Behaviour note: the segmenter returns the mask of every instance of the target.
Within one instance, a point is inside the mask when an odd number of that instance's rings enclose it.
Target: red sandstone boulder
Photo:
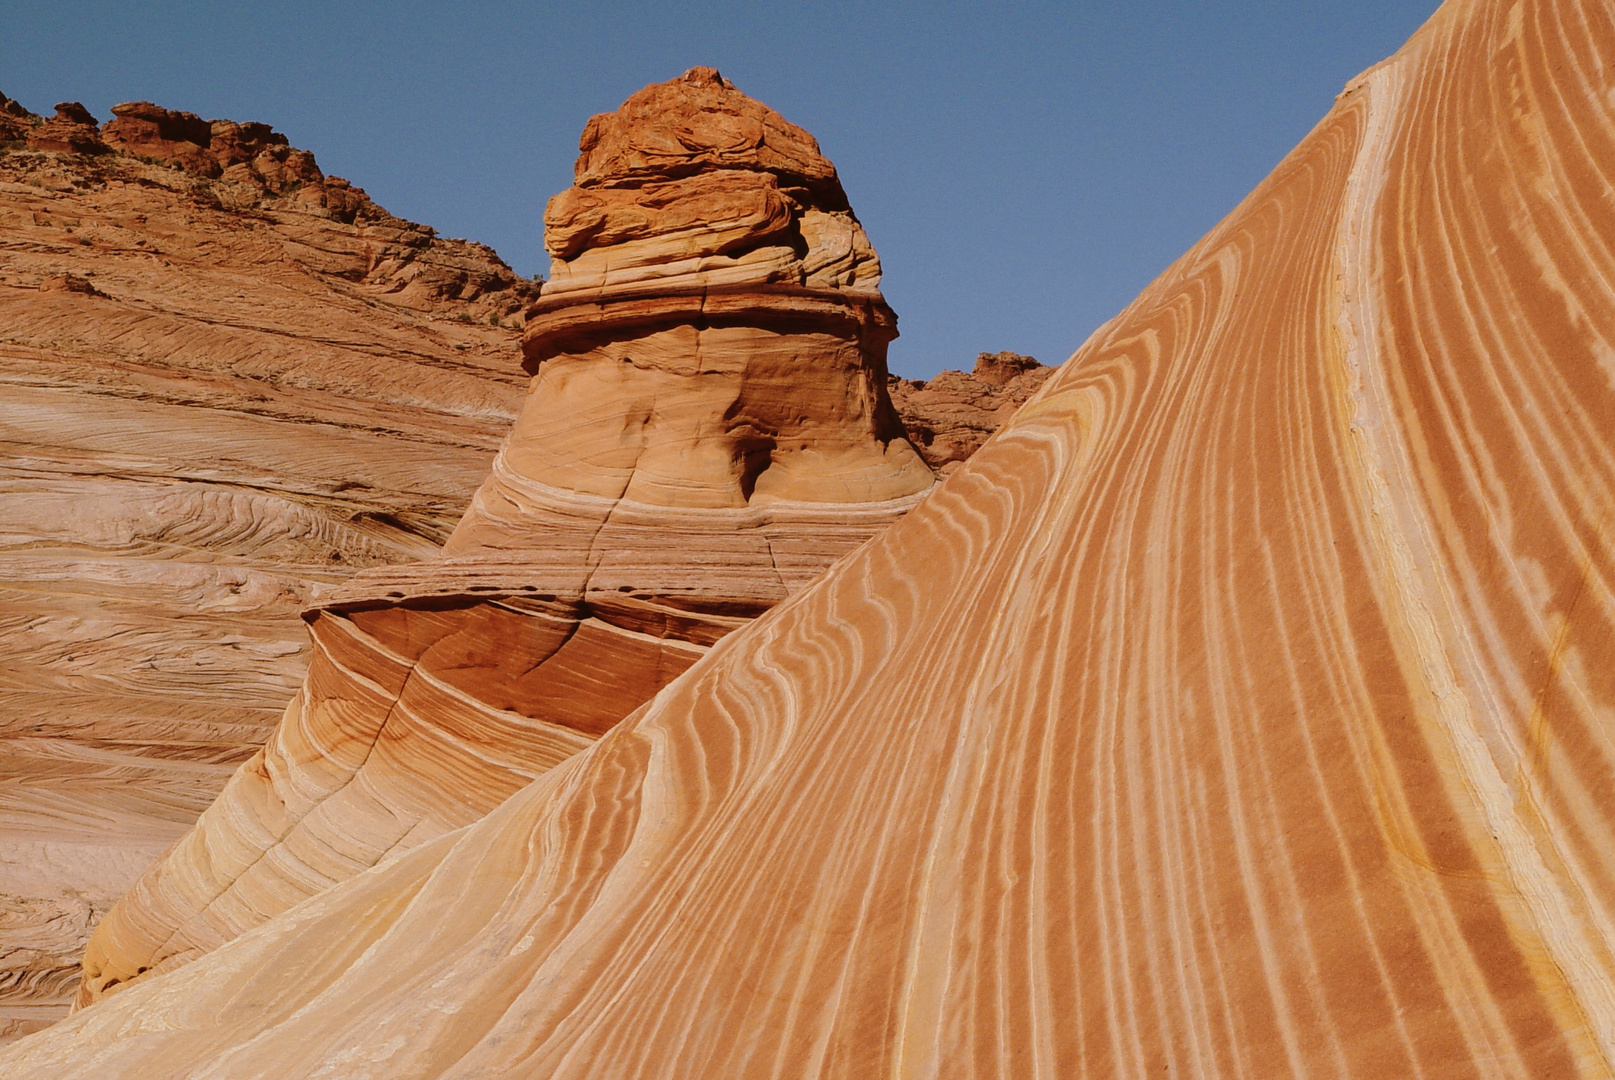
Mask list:
[[[207,146],[222,168],[226,168],[251,160],[267,149],[276,146],[285,147],[289,145],[287,137],[261,122],[238,123],[227,120],[213,120],[210,126],[210,139]]]
[[[109,145],[133,155],[177,163],[189,171],[208,177],[218,176],[221,168],[216,158],[206,150],[211,140],[211,124],[193,113],[166,109],[149,102],[124,102],[113,107],[114,118],[102,126],[102,136]]]
[[[38,118],[18,102],[0,92],[0,142],[8,142],[22,139],[25,133]]]
[[[78,102],[62,102],[55,105],[56,118],[68,122],[79,125],[95,126],[99,123],[83,104]]]
[[[60,273],[47,276],[39,283],[39,292],[61,292],[76,293],[88,296],[103,296],[87,278],[71,273]]]

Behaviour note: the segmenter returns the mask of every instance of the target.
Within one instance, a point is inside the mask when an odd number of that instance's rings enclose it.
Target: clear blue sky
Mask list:
[[[4,0],[0,4],[0,90],[42,113],[58,100],[79,99],[103,120],[114,102],[144,98],[211,118],[267,121],[395,213],[492,246],[523,274],[546,272],[540,225],[544,201],[569,183],[578,133],[589,114],[613,109],[634,89],[704,63],[818,136],[884,261],[886,294],[901,318],[891,366],[912,377],[970,365],[977,351],[1011,349],[1058,363],[1229,210],[1318,121],[1348,78],[1394,51],[1436,8],[1435,0],[1375,0],[914,4],[716,2],[698,5],[574,0],[570,3],[128,3]]]

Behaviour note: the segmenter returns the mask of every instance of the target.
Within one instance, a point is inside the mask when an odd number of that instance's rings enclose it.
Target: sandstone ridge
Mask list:
[[[522,281],[486,245],[439,239],[432,228],[394,217],[348,180],[322,173],[312,153],[291,146],[287,137],[263,123],[210,120],[143,101],[113,105],[113,117],[102,125],[77,101],[58,104],[53,118],[42,118],[0,93],[0,149],[44,151],[68,156],[81,183],[140,180],[157,182],[205,206],[244,213],[281,211],[357,226],[355,234],[369,242],[355,246],[366,255],[363,267],[319,267],[356,280],[396,302],[427,309],[435,304],[472,304],[465,314],[480,318],[515,315],[537,291],[536,284]],[[167,165],[191,180],[163,179],[137,165]]]

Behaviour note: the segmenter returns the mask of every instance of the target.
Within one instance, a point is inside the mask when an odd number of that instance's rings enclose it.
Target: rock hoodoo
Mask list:
[[[57,1080],[106,1077],[691,1078],[1611,1077],[1615,1053],[1615,415],[1615,214],[1609,213],[1615,25],[1605,0],[1449,1],[1403,49],[1350,84],[1327,115],[1255,191],[1082,348],[994,439],[918,507],[796,597],[723,641],[634,715],[472,824],[343,883],[181,970],[132,988],[1,1054],[0,1073]]]
[[[886,392],[885,352],[896,322],[879,291],[879,262],[813,138],[704,68],[637,93],[616,113],[591,119],[581,141],[576,186],[552,200],[544,217],[553,273],[527,314],[522,349],[534,378],[517,422],[440,559],[361,572],[308,614],[316,652],[308,678],[263,753],[244,765],[194,830],[138,882],[97,930],[86,957],[82,1002],[192,960],[309,896],[473,820],[603,734],[732,631],[799,589],[912,507],[933,485],[933,474],[909,443]]]

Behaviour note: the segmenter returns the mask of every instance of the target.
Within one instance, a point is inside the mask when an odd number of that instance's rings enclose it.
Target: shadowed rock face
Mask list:
[[[520,406],[524,380],[512,360],[519,334],[509,321],[537,291],[483,246],[448,240],[390,214],[263,125],[213,122],[208,129],[241,129],[270,149],[206,175],[173,167],[143,147],[137,157],[74,102],[44,120],[6,98],[0,101],[0,1037],[64,1013],[76,990],[85,934],[146,865],[182,834],[268,734],[304,676],[311,651],[299,616],[317,585],[336,585],[358,569],[433,556],[452,530]],[[272,177],[277,153],[302,155],[303,180],[293,187]]]
[[[186,968],[112,998],[0,1055],[0,1071],[31,1076],[643,1077],[1610,1077],[1615,1056],[1615,730],[1615,380],[1615,216],[1608,212],[1615,128],[1607,102],[1615,32],[1602,2],[1449,3],[1391,60],[1352,82],[1325,119],[1249,198],[1081,349],[994,439],[910,514],[802,593],[720,643],[652,702],[476,823],[331,890]]]
[[[366,571],[324,596],[308,616],[316,654],[308,677],[263,753],[246,762],[190,834],[145,875],[98,928],[85,957],[82,1004],[193,960],[311,895],[471,821],[599,737],[700,658],[716,641],[799,589],[912,507],[933,486],[933,474],[907,440],[886,393],[885,351],[896,322],[878,290],[879,263],[813,138],[703,68],[635,95],[618,113],[592,119],[582,138],[577,185],[552,200],[545,215],[553,274],[527,315],[521,351],[534,378],[519,418],[439,560]]]
[[[972,373],[946,369],[928,380],[911,380],[890,376],[887,387],[913,444],[932,467],[945,477],[971,457],[1043,384],[1056,369],[1042,365],[1033,358],[1010,352],[980,353]]]

